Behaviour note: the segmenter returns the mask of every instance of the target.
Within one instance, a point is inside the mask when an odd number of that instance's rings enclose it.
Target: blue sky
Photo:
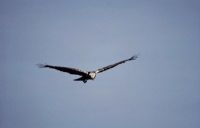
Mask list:
[[[119,128],[148,128],[200,128],[200,77],[200,12],[198,0],[154,0],[150,1],[146,0],[83,0],[55,0],[0,0],[0,127],[5,128],[73,128],[108,128],[112,127]],[[139,53],[139,58],[135,61],[126,63],[106,72],[99,74],[94,81],[89,81],[85,84],[72,81],[76,77],[57,71],[37,68],[36,63],[43,63],[64,66],[69,66],[86,70],[93,70],[132,56]]]

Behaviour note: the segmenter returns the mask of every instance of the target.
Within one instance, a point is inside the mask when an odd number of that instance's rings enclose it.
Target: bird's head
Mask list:
[[[96,73],[94,72],[88,72],[88,74],[92,80],[93,79],[96,77]]]

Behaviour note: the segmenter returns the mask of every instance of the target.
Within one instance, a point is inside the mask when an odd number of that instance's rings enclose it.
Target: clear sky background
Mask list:
[[[0,127],[4,128],[200,128],[200,4],[199,0],[0,0]],[[139,54],[139,58],[135,61],[129,62],[113,69],[98,75],[94,81],[89,81],[85,84],[72,81],[77,77],[53,70],[37,68],[36,63],[43,63],[64,66],[69,66],[86,70],[92,70],[130,57],[135,54]]]

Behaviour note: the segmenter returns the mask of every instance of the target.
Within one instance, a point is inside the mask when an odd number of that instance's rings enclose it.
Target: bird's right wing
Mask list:
[[[49,68],[59,70],[59,71],[66,72],[70,74],[83,76],[87,75],[87,72],[83,71],[79,69],[67,67],[55,66],[42,64],[38,64],[38,67],[43,68]]]
[[[112,68],[118,65],[126,62],[129,61],[137,59],[139,57],[136,55],[132,56],[131,58],[123,60],[118,62],[104,67],[96,70],[96,73],[100,73]]]

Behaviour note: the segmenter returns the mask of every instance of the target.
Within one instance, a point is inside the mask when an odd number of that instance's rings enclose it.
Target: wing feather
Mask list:
[[[96,73],[100,73],[112,68],[120,64],[124,63],[128,61],[134,60],[139,57],[136,55],[132,56],[131,58],[123,60],[118,62],[104,67],[96,70]]]
[[[49,68],[59,70],[59,71],[66,72],[70,74],[83,76],[87,75],[87,72],[83,71],[79,69],[67,67],[58,66],[46,65],[42,64],[38,64],[38,67],[43,68]]]

